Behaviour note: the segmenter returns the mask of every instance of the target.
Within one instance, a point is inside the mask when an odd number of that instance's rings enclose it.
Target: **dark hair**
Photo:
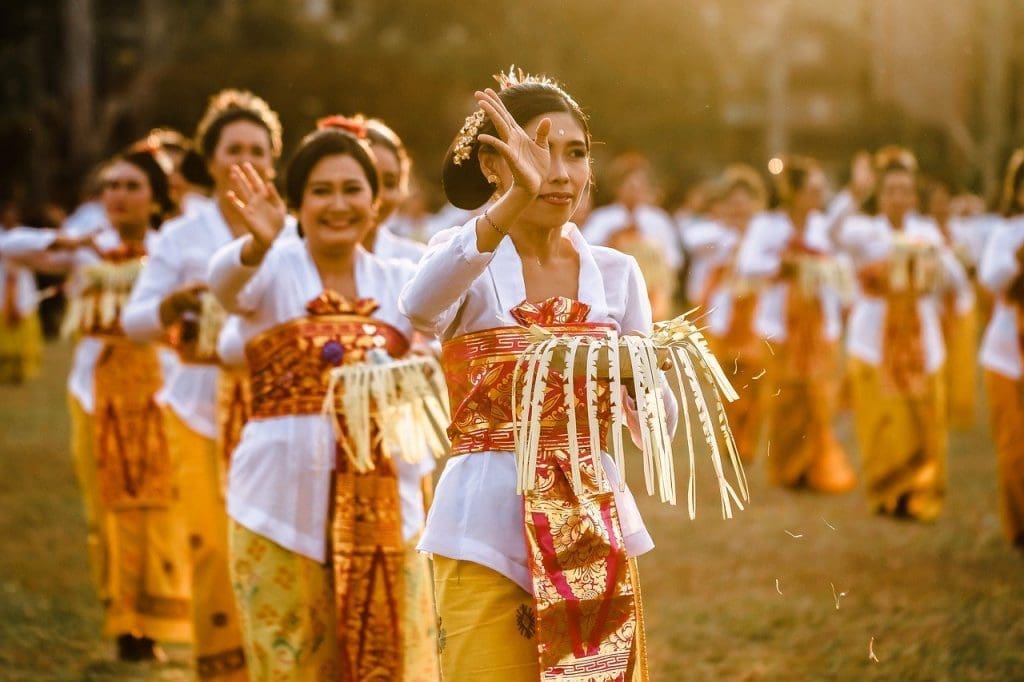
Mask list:
[[[902,172],[917,175],[918,165],[916,157],[909,149],[896,145],[887,145],[876,152],[874,159],[875,170],[878,175],[878,183],[880,184],[885,175],[895,172]]]
[[[370,144],[383,146],[394,153],[399,163],[400,172],[403,177],[407,177],[411,167],[411,159],[401,139],[392,129],[379,119],[367,119],[365,123],[367,137]]]
[[[1022,183],[1024,183],[1024,147],[1015,150],[1008,162],[1004,182],[1000,208],[1004,216],[1011,217],[1024,211],[1024,207],[1018,199]]]
[[[528,77],[501,90],[498,95],[514,119],[522,126],[538,116],[549,113],[562,112],[571,114],[583,129],[588,150],[591,140],[587,118],[580,107],[560,86],[545,78]],[[497,135],[494,123],[485,117],[484,122],[469,144],[469,155],[459,164],[455,164],[455,152],[462,134],[456,136],[445,155],[442,178],[445,194],[450,203],[459,208],[470,210],[477,209],[489,199],[494,190],[481,171],[478,158],[482,146],[478,139],[479,134]]]
[[[181,175],[189,184],[201,187],[207,190],[211,190],[214,185],[214,181],[210,174],[205,161],[201,155],[192,148],[187,148],[184,153],[178,169]]]
[[[275,159],[280,155],[282,144],[282,133],[281,124],[277,113],[272,110],[266,101],[250,92],[232,89],[227,89],[218,93],[211,98],[204,114],[197,127],[196,138],[196,146],[199,153],[208,160],[212,157],[224,128],[229,124],[241,120],[246,120],[261,126],[267,131],[270,140],[271,154]]]
[[[159,227],[166,217],[175,210],[175,205],[170,196],[168,177],[164,167],[157,159],[158,150],[138,149],[133,148],[114,157],[110,163],[123,161],[136,167],[146,175],[156,208],[150,215],[150,223],[153,228]]]
[[[796,156],[790,156],[783,159],[782,171],[775,178],[776,191],[781,205],[788,206],[796,194],[803,190],[812,174],[820,169],[819,163],[810,157]]]
[[[352,157],[364,171],[374,199],[378,196],[380,183],[378,170],[367,143],[349,131],[337,128],[325,128],[310,133],[303,139],[288,165],[285,180],[285,196],[291,208],[298,209],[301,205],[308,178],[315,165],[325,157],[339,155]],[[299,224],[300,237],[303,229]]]

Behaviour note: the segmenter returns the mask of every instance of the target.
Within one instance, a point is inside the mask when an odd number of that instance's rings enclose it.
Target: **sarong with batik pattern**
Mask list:
[[[340,445],[335,451],[334,493],[329,534],[336,618],[338,680],[402,680],[404,653],[402,623],[404,604],[403,572],[406,551],[402,539],[397,471],[394,463],[384,453],[381,435],[375,427],[371,432],[373,469],[358,472]],[[326,292],[308,305],[309,316],[283,323],[253,338],[245,348],[251,376],[252,419],[321,413],[332,370],[341,365],[365,362],[369,351],[379,348],[396,358],[405,354],[410,344],[398,330],[370,316],[378,304],[366,298],[351,304],[333,292]],[[342,413],[337,426],[342,439],[348,438]]]
[[[635,669],[645,670],[646,662],[638,653],[642,647],[643,629],[637,580],[626,553],[614,497],[597,452],[591,451],[588,415],[577,415],[582,487],[575,493],[570,472],[568,418],[561,379],[552,375],[547,384],[542,407],[536,487],[523,496],[528,561],[532,579],[541,680],[631,680]],[[523,302],[511,314],[524,327],[508,327],[472,333],[449,340],[443,347],[442,357],[454,420],[448,430],[453,454],[516,450],[513,429],[513,395],[523,387],[513,385],[515,369],[523,351],[532,343],[526,327],[537,324],[556,335],[605,337],[612,326],[586,322],[591,307],[573,299],[553,298],[536,305]],[[603,451],[611,414],[608,382],[600,383],[597,419]],[[586,381],[575,382],[576,406],[586,405]]]

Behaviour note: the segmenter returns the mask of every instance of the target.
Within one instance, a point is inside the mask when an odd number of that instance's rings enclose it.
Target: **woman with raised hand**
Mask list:
[[[448,430],[453,454],[440,479],[419,549],[433,555],[442,673],[446,681],[474,680],[615,679],[646,678],[642,614],[634,558],[654,547],[629,491],[619,485],[621,475],[608,455],[591,451],[586,407],[577,420],[582,490],[576,490],[567,475],[566,451],[568,435],[560,381],[556,400],[545,400],[538,446],[537,489],[518,495],[512,404],[516,360],[531,341],[526,328],[537,325],[555,333],[598,337],[613,332],[650,332],[652,320],[645,283],[635,260],[612,249],[588,245],[571,219],[590,183],[590,134],[586,117],[574,99],[552,80],[511,72],[500,77],[501,91],[489,89],[475,93],[480,109],[469,117],[446,154],[443,179],[447,199],[460,209],[475,210],[488,205],[479,217],[435,235],[414,277],[402,293],[401,307],[419,330],[439,335],[454,420]],[[603,383],[597,418],[603,439],[610,415],[608,383]]]
[[[842,330],[842,297],[847,284],[844,270],[832,255],[827,219],[821,211],[828,183],[816,160],[792,156],[786,159],[779,180],[780,210],[760,214],[753,219],[738,252],[737,272],[758,285],[757,304],[753,322],[754,331],[773,348],[765,366],[763,401],[768,429],[769,456],[765,461],[773,483],[792,488],[805,487],[819,492],[838,493],[849,491],[857,480],[833,428],[842,380],[842,366],[839,342]]]
[[[240,628],[231,591],[227,559],[227,524],[222,487],[224,454],[218,450],[217,388],[220,371],[216,350],[224,314],[206,289],[208,262],[217,249],[244,233],[234,204],[228,199],[230,168],[237,163],[249,163],[263,178],[274,178],[274,164],[281,150],[281,126],[277,115],[264,100],[248,92],[227,89],[212,97],[196,131],[197,144],[214,182],[214,200],[165,226],[158,246],[141,273],[122,319],[128,337],[142,341],[155,341],[170,335],[181,359],[161,394],[169,443],[180,488],[189,492],[189,503],[186,507],[192,562],[194,653],[199,680],[246,680]]]
[[[223,247],[213,259],[210,272],[211,290],[236,318],[250,375],[253,412],[234,454],[227,487],[233,585],[241,613],[250,675],[253,680],[437,680],[433,614],[417,609],[420,589],[429,584],[427,562],[406,544],[418,535],[425,517],[420,482],[429,461],[409,462],[386,451],[380,432],[371,429],[368,443],[355,443],[345,414],[324,416],[332,369],[375,362],[371,349],[399,359],[409,348],[413,328],[398,309],[398,294],[413,272],[412,264],[374,256],[361,245],[376,221],[380,181],[362,124],[335,116],[303,140],[286,170],[286,197],[298,218],[299,239],[277,239],[286,222],[286,207],[274,188],[249,164],[234,167],[235,200],[249,234]],[[372,464],[363,467],[350,453],[366,447]]]
[[[985,249],[978,273],[980,282],[996,297],[995,308],[982,342],[980,361],[985,370],[985,376],[998,461],[1000,510],[1007,539],[1017,548],[1024,551],[1024,149],[1018,149],[1012,156],[1008,165],[1003,190],[1003,214],[1008,221],[996,228]]]

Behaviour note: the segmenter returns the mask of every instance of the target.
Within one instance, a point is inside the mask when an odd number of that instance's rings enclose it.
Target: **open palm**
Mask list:
[[[237,207],[247,229],[260,247],[267,249],[284,227],[287,210],[284,202],[277,192],[273,184],[264,180],[251,164],[234,165],[231,170],[231,188],[228,195]]]
[[[514,184],[534,195],[538,194],[551,163],[548,137],[551,127],[551,120],[546,118],[541,121],[537,128],[535,137],[531,137],[513,117],[500,99],[495,91],[489,88],[484,91],[475,93],[477,100],[483,110],[494,124],[499,137],[486,134],[479,135],[479,141],[494,148],[506,162],[513,176]]]

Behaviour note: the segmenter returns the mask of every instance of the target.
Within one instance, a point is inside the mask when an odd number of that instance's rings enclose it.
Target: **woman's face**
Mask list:
[[[270,134],[263,126],[249,120],[242,119],[231,122],[223,127],[211,158],[208,162],[208,169],[218,191],[227,191],[229,187],[230,170],[233,165],[239,165],[249,162],[266,179],[273,179],[274,173]]]
[[[591,175],[590,158],[585,131],[573,115],[567,112],[550,112],[536,117],[523,126],[527,134],[534,138],[538,126],[545,117],[551,120],[551,127],[548,139],[551,161],[547,176],[543,179],[538,195],[519,218],[523,223],[540,227],[558,227],[569,221],[578,208],[589,185]],[[499,177],[499,187],[503,191],[512,184],[512,174],[504,160],[496,153],[486,152],[484,162]]]
[[[953,204],[953,198],[947,187],[938,185],[932,188],[928,196],[928,212],[932,217],[941,222],[948,220],[952,214]]]
[[[363,239],[376,222],[376,207],[369,181],[362,167],[352,156],[337,154],[323,157],[315,164],[306,181],[301,204],[298,211],[298,218],[313,253],[335,254],[349,250]]]
[[[372,146],[372,151],[376,160],[380,178],[378,219],[380,223],[385,223],[404,202],[408,194],[408,189],[398,157],[392,149],[384,145],[377,144]]]
[[[879,212],[888,218],[893,225],[902,224],[903,218],[916,207],[917,199],[914,177],[910,172],[901,170],[893,170],[885,173],[881,178],[878,195]]]
[[[101,175],[101,200],[111,225],[119,231],[126,228],[135,229],[149,225],[152,206],[154,200],[148,177],[140,168],[126,161],[120,160],[108,166]]]
[[[801,189],[796,192],[793,203],[794,207],[807,211],[820,210],[824,205],[828,186],[827,179],[823,171],[819,169],[814,169],[809,172]]]
[[[742,231],[746,228],[759,208],[757,198],[748,190],[744,187],[736,187],[725,196],[721,208],[724,221],[728,226]]]

